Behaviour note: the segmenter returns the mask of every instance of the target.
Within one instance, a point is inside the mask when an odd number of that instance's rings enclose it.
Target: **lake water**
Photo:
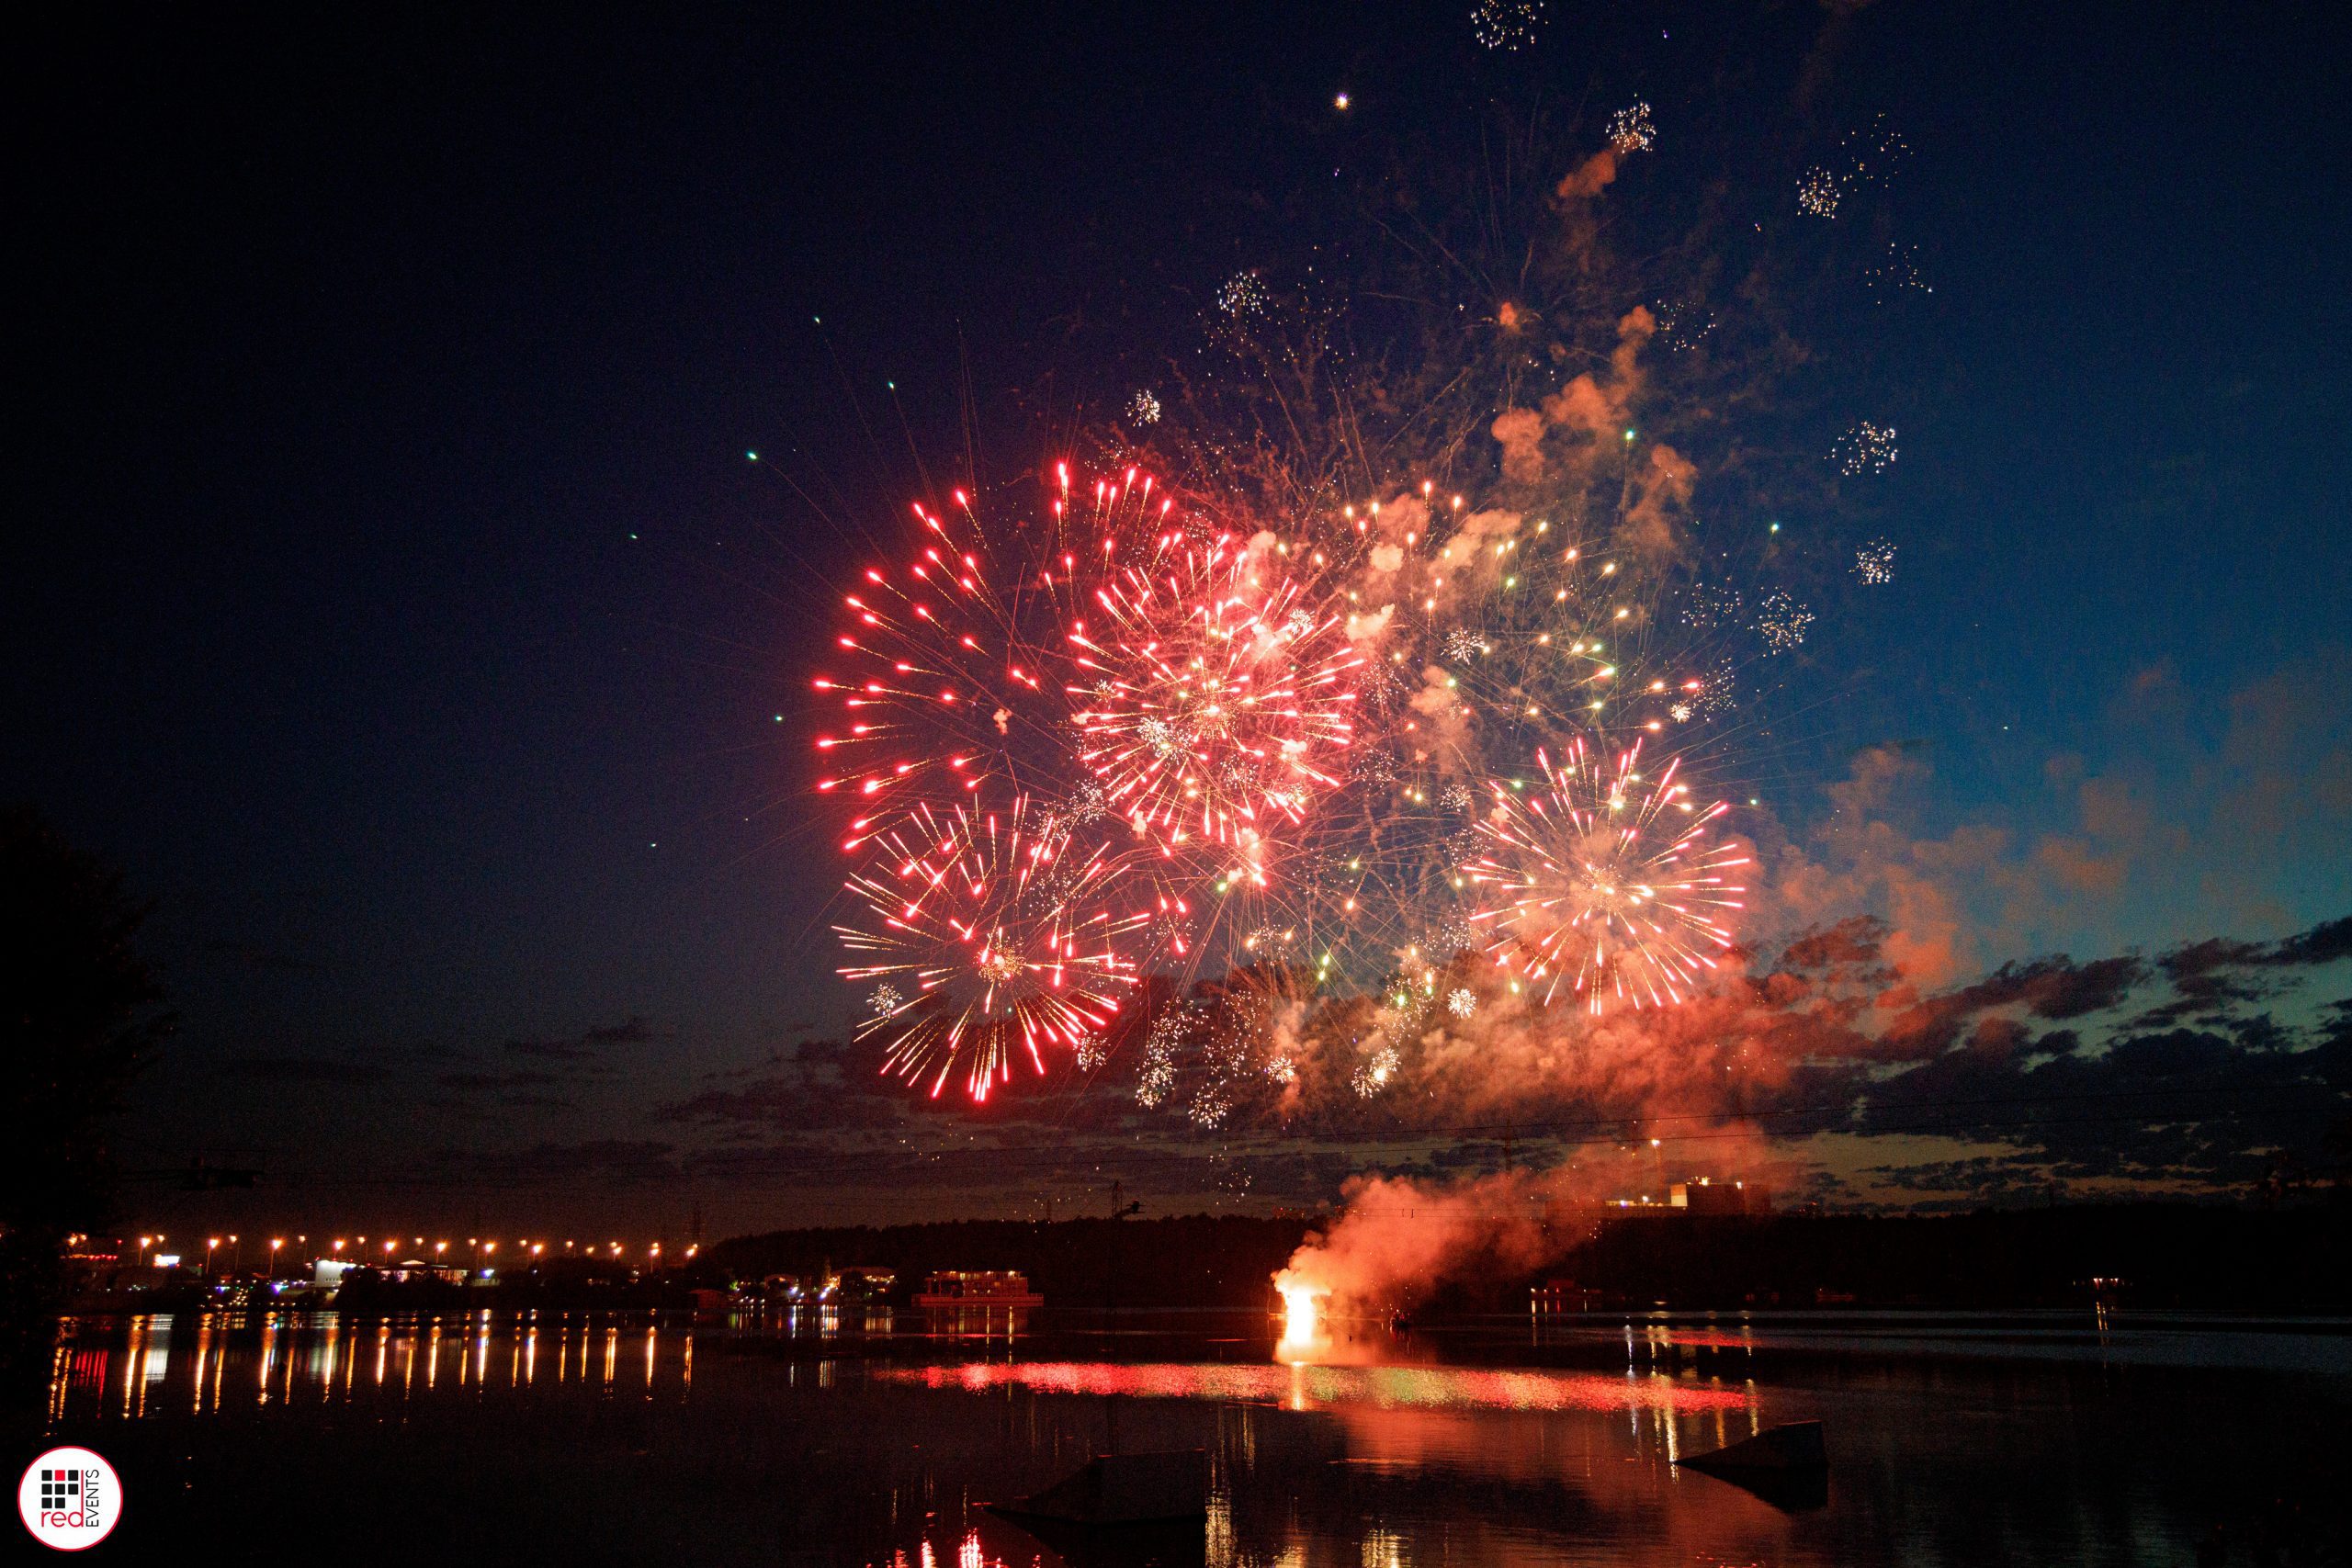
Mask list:
[[[2352,1323],[2058,1314],[1507,1318],[1290,1347],[1261,1314],[1051,1313],[955,1323],[853,1309],[763,1323],[582,1314],[352,1318],[331,1313],[88,1319],[61,1351],[46,1440],[85,1444],[113,1461],[126,1483],[122,1523],[96,1555],[153,1562],[216,1543],[342,1561],[1022,1565],[1181,1562],[1216,1568],[1567,1563],[1656,1565],[2339,1562],[2352,1396]],[[1205,1529],[1056,1551],[980,1507],[1047,1486],[1102,1450],[1205,1449],[1212,1498]],[[1826,1502],[1781,1505],[1672,1462],[1787,1420],[1824,1421],[1830,1457]]]

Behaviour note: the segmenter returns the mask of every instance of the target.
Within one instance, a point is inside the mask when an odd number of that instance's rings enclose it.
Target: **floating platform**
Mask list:
[[[1782,1424],[1768,1428],[1753,1437],[1702,1454],[1682,1457],[1675,1462],[1704,1472],[1747,1471],[1784,1473],[1826,1468],[1826,1462],[1822,1424],[1817,1421]]]
[[[1826,1445],[1820,1421],[1784,1424],[1770,1427],[1753,1437],[1705,1453],[1681,1457],[1674,1462],[1736,1484],[1786,1512],[1825,1506],[1827,1493]]]

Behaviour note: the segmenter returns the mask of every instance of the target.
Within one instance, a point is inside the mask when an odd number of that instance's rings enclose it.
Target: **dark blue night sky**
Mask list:
[[[1125,366],[1187,351],[1219,280],[1298,247],[1297,213],[1332,214],[1391,157],[1476,160],[1495,113],[1542,115],[1571,143],[1636,96],[1657,107],[1659,164],[1692,185],[1786,181],[1883,116],[1911,154],[1881,214],[1934,291],[1867,292],[1809,344],[1844,405],[1898,425],[1901,455],[1852,528],[1898,543],[1897,581],[1839,606],[1749,781],[1819,919],[1870,912],[1941,953],[1923,975],[1945,993],[2034,957],[2130,958],[2133,1019],[2108,1021],[2135,1070],[2289,1084],[2289,1043],[2347,1081],[2344,916],[2352,911],[2352,276],[2341,17],[2324,7],[1878,4],[1553,6],[1535,49],[1480,50],[1458,5],[888,11],[836,22],[719,7],[652,20],[90,21],[25,92],[22,489],[0,562],[6,696],[0,797],[29,799],[157,902],[151,931],[183,1022],[125,1128],[128,1163],[157,1171],[199,1156],[267,1170],[251,1210],[282,1223],[679,1225],[694,1203],[719,1228],[808,1218],[1015,1212],[1122,1176],[1168,1207],[1328,1196],[1338,1177],[1406,1145],[1199,1134],[1048,1097],[978,1118],[902,1113],[836,1040],[852,1006],[824,926],[841,868],[812,795],[806,682],[836,580],[865,556],[792,492],[816,485],[830,514],[877,531],[966,447],[965,412],[1008,480],[1133,384]],[[1815,1143],[1832,1201],[1968,1201],[2130,1173],[2079,1130],[2015,1151],[1996,1123],[1912,1118],[1863,1152]],[[2251,1118],[2164,1156],[2165,1187],[2245,1179],[2244,1146],[2301,1133]],[[1799,533],[1827,519],[1729,515],[1711,526]],[[134,1185],[159,1221],[199,1201]],[[2105,1092],[2092,1052],[2067,1092]]]

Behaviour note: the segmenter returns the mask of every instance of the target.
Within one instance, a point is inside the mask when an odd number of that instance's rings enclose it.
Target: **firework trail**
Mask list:
[[[1729,809],[1723,802],[1698,807],[1675,760],[1652,779],[1642,773],[1638,740],[1607,761],[1577,738],[1556,766],[1544,751],[1536,756],[1541,783],[1530,792],[1521,779],[1492,782],[1492,813],[1479,825],[1490,851],[1471,867],[1471,875],[1498,901],[1475,917],[1494,931],[1489,952],[1548,1005],[1565,988],[1596,1014],[1612,1000],[1638,1007],[1672,1005],[1698,986],[1733,940],[1724,921],[1744,890],[1723,874],[1749,863],[1737,844],[1708,841],[1709,831]]]

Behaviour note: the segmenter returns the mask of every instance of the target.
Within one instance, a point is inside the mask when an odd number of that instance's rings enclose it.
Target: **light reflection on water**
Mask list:
[[[888,1370],[876,1374],[882,1378],[978,1393],[1015,1385],[1046,1393],[1262,1402],[1301,1411],[1346,1405],[1518,1410],[1664,1410],[1678,1413],[1749,1406],[1748,1393],[1714,1384],[1692,1386],[1657,1373],[1645,1376],[1568,1375],[1418,1366],[1339,1367],[1294,1363],[1272,1366],[1225,1363],[973,1362],[961,1365]]]
[[[341,1314],[322,1312],[163,1314],[129,1319],[119,1345],[106,1338],[103,1322],[73,1326],[56,1355],[50,1396],[50,1419],[140,1419],[176,1413],[218,1413],[235,1401],[260,1407],[409,1399],[435,1393],[529,1389],[542,1381],[542,1348],[552,1358],[543,1371],[547,1384],[684,1399],[693,1377],[693,1330],[664,1329],[640,1314],[626,1325],[592,1314],[547,1314],[543,1322],[482,1313],[359,1320],[347,1325]]]
[[[1043,1314],[1035,1325],[935,1323],[916,1314],[815,1307],[764,1321],[583,1314],[187,1314],[81,1323],[59,1354],[51,1401],[51,1432],[116,1458],[146,1506],[123,1529],[203,1530],[236,1515],[245,1476],[266,1472],[288,1506],[429,1508],[495,1487],[512,1515],[441,1519],[524,1560],[741,1562],[1039,1568],[1071,1562],[980,1507],[1047,1486],[1103,1449],[1204,1449],[1212,1483],[1208,1517],[1170,1561],[1216,1568],[1458,1562],[1676,1564],[2112,1562],[2194,1562],[2199,1533],[2290,1487],[2293,1463],[2335,1451],[2352,1398],[2343,1325],[2281,1326],[2255,1360],[2218,1335],[2220,1371],[2172,1367],[2192,1337],[2175,1325],[2154,1365],[2114,1357],[2115,1325],[2063,1363],[2050,1348],[2094,1325],[1967,1323],[1948,1333],[1951,1353],[1875,1354],[1876,1341],[1928,1346],[1949,1332],[1916,1316],[1840,1333],[1800,1323],[1526,1322],[1276,1353],[1274,1324]],[[1829,1506],[1795,1514],[1673,1462],[1786,1419],[1827,1423],[1833,1467]],[[151,1479],[174,1451],[219,1465],[176,1490]],[[2023,1359],[1990,1359],[2003,1335],[2027,1345]],[[662,1511],[684,1489],[692,1513]]]

